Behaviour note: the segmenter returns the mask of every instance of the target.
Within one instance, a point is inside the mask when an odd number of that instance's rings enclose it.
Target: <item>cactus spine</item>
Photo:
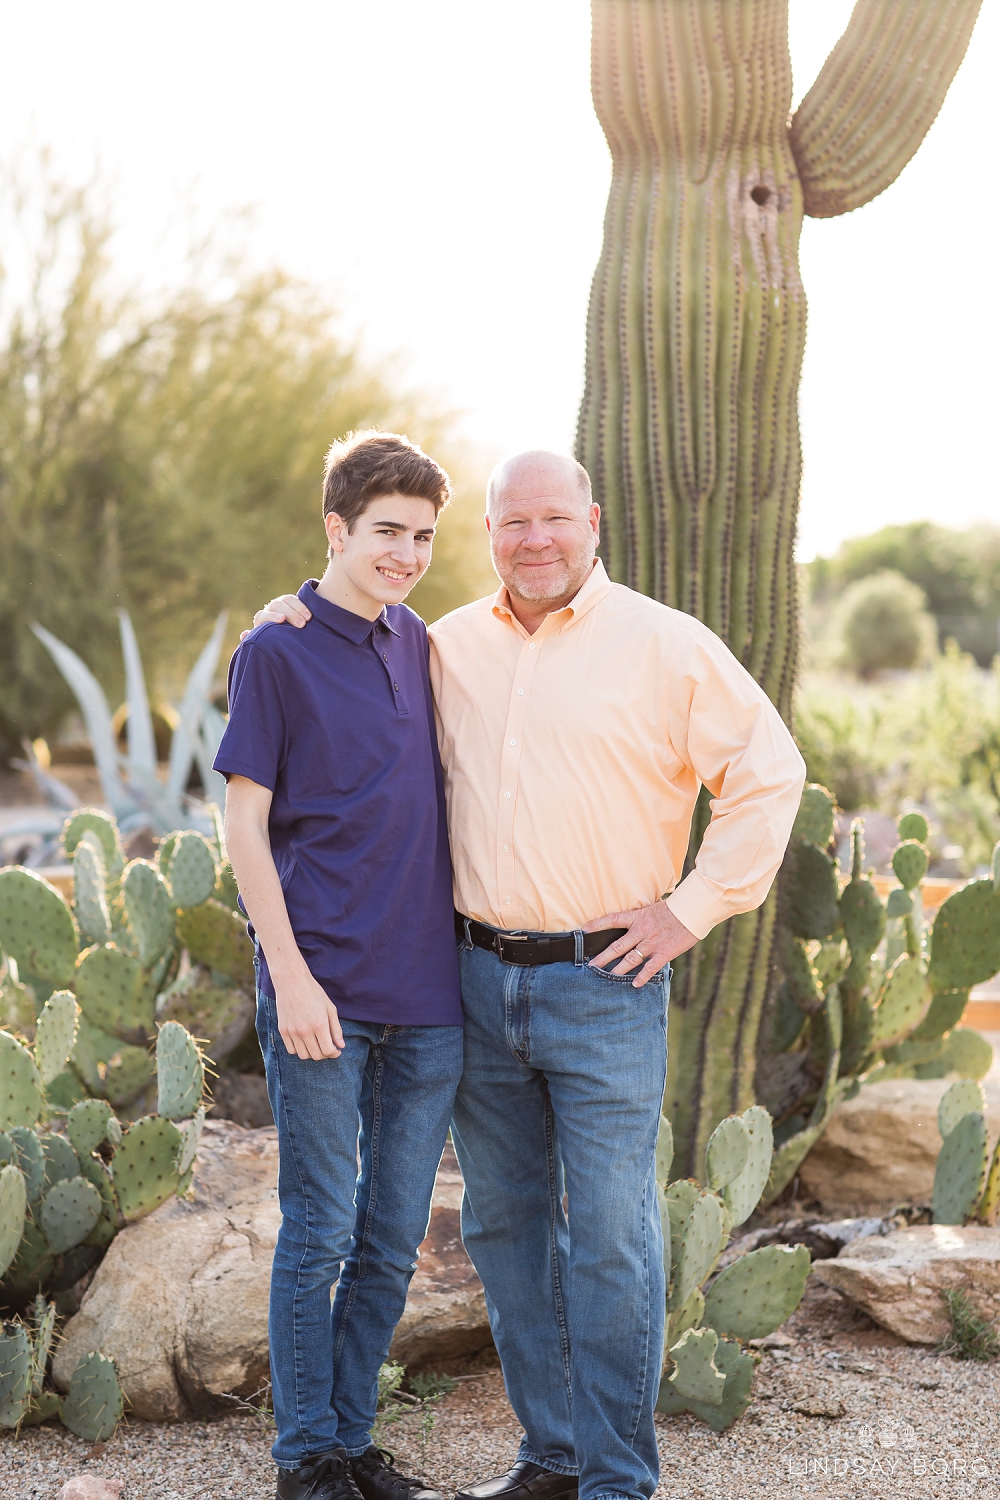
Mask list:
[[[890,184],[922,140],[963,57],[981,0],[858,0],[850,24],[788,128],[792,78],[787,43],[787,0],[593,0],[592,86],[595,106],[612,154],[613,178],[588,318],[586,379],[576,445],[604,514],[604,553],[611,576],[701,619],[719,634],[789,720],[798,647],[793,553],[801,464],[796,398],[805,335],[806,305],[796,258],[803,211],[823,217],[856,208]],[[667,1100],[685,1169],[694,1167],[717,1120],[753,1100],[753,1062],[770,967],[775,912],[774,900],[720,927],[674,967]],[[708,814],[702,803],[692,836],[695,850]]]

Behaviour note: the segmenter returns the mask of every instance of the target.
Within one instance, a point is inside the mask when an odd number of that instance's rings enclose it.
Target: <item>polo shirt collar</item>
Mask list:
[[[385,605],[376,620],[369,620],[343,608],[317,594],[318,580],[306,580],[297,592],[297,597],[306,604],[314,617],[336,633],[356,644],[363,644],[370,636],[375,625],[381,624],[394,635],[400,635],[390,621]]]
[[[562,610],[549,615],[538,630],[543,631],[558,626],[564,629],[588,613],[610,592],[612,586],[601,558],[595,558],[591,574],[571,602]],[[498,591],[493,600],[492,613],[497,618],[505,619],[519,631],[523,629],[511,610],[508,590],[504,584]]]

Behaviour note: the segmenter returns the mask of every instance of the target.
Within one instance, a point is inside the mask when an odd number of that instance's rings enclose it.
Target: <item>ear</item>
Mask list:
[[[324,519],[325,529],[331,552],[342,552],[344,549],[347,526],[342,517],[335,512],[329,512]]]
[[[589,523],[597,538],[598,542],[600,541],[600,524],[601,510],[599,505],[595,501],[590,505],[589,514]]]
[[[491,534],[491,520],[488,511],[484,516],[484,521],[486,529],[488,534]]]

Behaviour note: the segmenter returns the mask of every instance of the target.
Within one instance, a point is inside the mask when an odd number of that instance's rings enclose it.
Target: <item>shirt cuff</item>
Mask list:
[[[732,914],[731,905],[719,896],[715,888],[697,870],[693,870],[666,899],[665,903],[676,918],[699,940],[705,938],[713,928]]]
[[[218,755],[213,764],[213,769],[227,779],[232,775],[240,775],[269,790],[274,794],[276,776],[273,770],[256,767],[227,756]]]

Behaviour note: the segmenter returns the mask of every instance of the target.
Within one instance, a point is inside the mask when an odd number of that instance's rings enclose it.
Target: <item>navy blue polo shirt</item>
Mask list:
[[[229,671],[229,720],[214,765],[223,775],[242,775],[274,792],[268,821],[271,847],[295,938],[310,971],[346,1019],[399,1025],[456,1025],[462,1022],[444,797],[428,672],[428,646],[425,624],[405,605],[388,606],[373,623],[326,600],[307,581],[298,592],[313,616],[303,628],[271,623],[255,628],[234,654]],[[260,985],[273,998],[274,988],[261,951]]]

